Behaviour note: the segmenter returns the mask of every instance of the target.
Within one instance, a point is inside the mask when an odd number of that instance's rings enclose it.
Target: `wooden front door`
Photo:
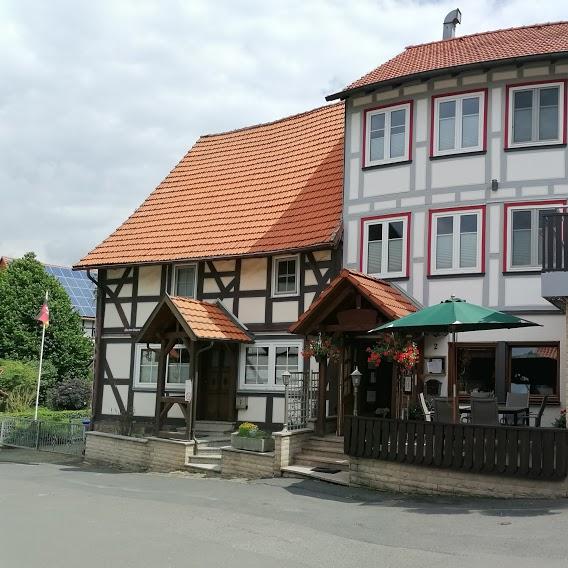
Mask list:
[[[197,420],[233,421],[235,417],[235,393],[237,370],[234,346],[219,345],[201,354],[199,365],[200,369],[199,376],[197,408]]]

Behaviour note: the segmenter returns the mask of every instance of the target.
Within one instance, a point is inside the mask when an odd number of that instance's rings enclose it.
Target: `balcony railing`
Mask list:
[[[560,211],[552,213],[543,213],[542,217],[543,229],[541,245],[542,249],[542,272],[556,272],[560,271],[564,272],[568,271],[568,211]]]

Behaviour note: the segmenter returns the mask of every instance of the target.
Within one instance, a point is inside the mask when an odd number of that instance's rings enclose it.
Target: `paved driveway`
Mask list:
[[[332,486],[312,481],[281,479],[250,482],[200,478],[183,474],[138,474],[109,471],[53,455],[15,450],[0,450],[0,567],[5,568],[89,568],[244,567],[249,568],[310,567],[453,568],[486,567],[543,568],[568,566],[568,503],[563,501],[502,501],[482,499],[412,498]]]

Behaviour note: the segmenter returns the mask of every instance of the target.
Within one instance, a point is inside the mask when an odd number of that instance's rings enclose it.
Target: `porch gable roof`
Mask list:
[[[397,287],[388,281],[380,280],[359,272],[343,268],[339,274],[289,329],[291,333],[304,334],[309,333],[311,324],[317,319],[318,314],[332,304],[346,287],[351,286],[364,298],[381,313],[392,320],[405,316],[416,311],[420,307],[410,297],[406,295]]]
[[[223,305],[218,299],[214,304],[184,297],[170,296],[166,294],[149,317],[146,323],[138,335],[137,342],[153,342],[159,339],[164,332],[164,327],[169,323],[178,323],[181,328],[191,340],[206,340],[249,343],[253,341],[252,336],[244,325],[235,318]]]

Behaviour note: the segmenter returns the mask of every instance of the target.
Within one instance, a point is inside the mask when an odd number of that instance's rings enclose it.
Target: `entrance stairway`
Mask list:
[[[195,455],[189,456],[185,467],[186,470],[193,473],[203,473],[207,476],[215,477],[220,475],[221,469],[221,453],[220,448],[230,445],[230,434],[235,431],[235,424],[231,422],[220,422],[196,421],[195,426],[196,436]]]
[[[343,452],[343,437],[330,435],[323,437],[311,437],[304,445],[301,452],[295,455],[293,464],[282,469],[283,477],[299,477],[312,478],[341,485],[349,485],[349,459]]]

